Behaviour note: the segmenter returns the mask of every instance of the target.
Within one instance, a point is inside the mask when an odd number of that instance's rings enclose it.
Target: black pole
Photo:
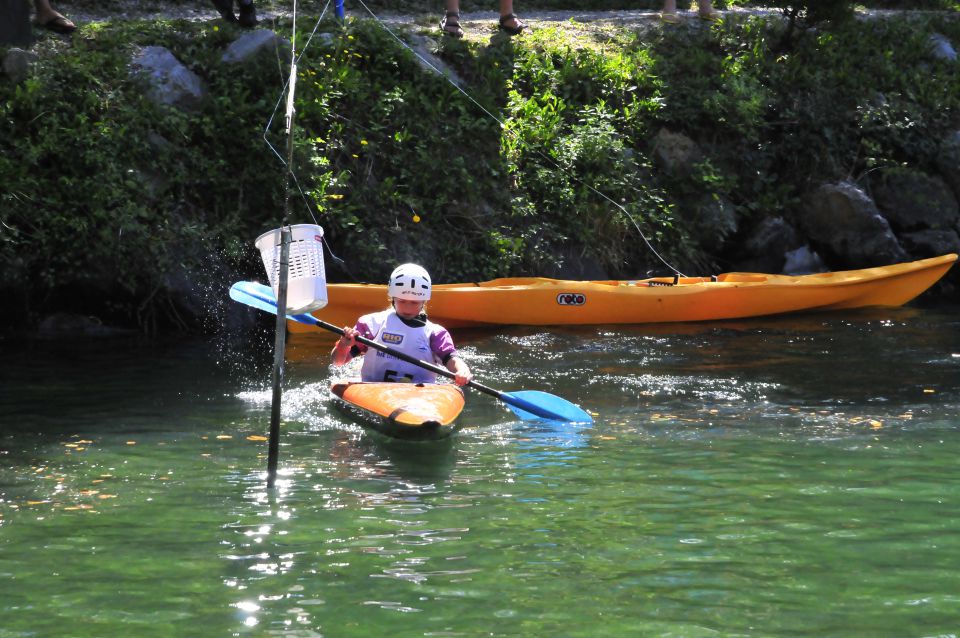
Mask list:
[[[282,386],[284,369],[286,332],[287,328],[285,314],[278,312],[275,333],[275,355],[273,371],[273,388],[271,418],[269,437],[268,466],[267,488],[273,488],[275,484],[278,463],[281,409],[282,401]],[[278,279],[278,308],[286,308],[288,281],[288,270],[289,250],[291,235],[289,227],[285,226],[281,228],[281,246]]]
[[[286,325],[289,250],[291,241],[291,233],[288,223],[290,211],[290,180],[291,182],[294,142],[294,116],[293,99],[295,90],[296,70],[295,26],[296,22],[296,12],[294,12],[294,21],[291,57],[291,69],[289,82],[286,118],[287,146],[287,169],[285,178],[283,219],[281,229],[280,266],[278,276],[277,306],[278,310],[275,331],[275,355],[273,373],[273,391],[268,453],[268,467],[267,488],[272,489],[275,484],[278,463],[283,374],[285,357]]]

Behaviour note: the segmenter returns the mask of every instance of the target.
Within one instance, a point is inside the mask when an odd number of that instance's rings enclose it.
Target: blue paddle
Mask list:
[[[540,419],[569,422],[593,422],[592,417],[588,413],[572,403],[549,393],[538,391],[520,391],[508,393],[499,391],[471,380],[467,385],[496,398],[507,404],[516,415],[525,420],[536,420]],[[231,287],[229,295],[232,299],[244,304],[274,314],[278,313],[274,293],[270,287],[254,282],[238,282]],[[418,359],[379,343],[362,337],[356,337],[358,342],[440,375],[453,378],[454,374],[445,368]],[[316,326],[342,336],[343,329],[318,319],[309,314],[288,315],[287,318],[297,322]]]

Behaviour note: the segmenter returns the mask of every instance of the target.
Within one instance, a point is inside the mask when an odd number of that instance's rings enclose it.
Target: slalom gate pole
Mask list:
[[[281,227],[281,246],[278,279],[277,302],[278,309],[287,309],[287,302],[289,254],[291,241],[291,232],[288,222],[290,214],[290,177],[293,171],[294,129],[294,99],[297,69],[296,60],[296,0],[295,0],[291,44],[291,63],[285,119],[287,138],[287,168],[284,192],[284,204],[283,221]],[[267,488],[272,489],[275,485],[278,462],[282,392],[287,324],[285,311],[277,313],[275,333],[275,354],[273,372],[273,388],[268,453]]]
[[[281,409],[282,401],[282,387],[284,371],[286,331],[286,313],[278,313],[275,332],[275,353],[272,383],[272,403],[268,453],[267,484],[268,489],[272,489],[275,484],[278,463]],[[288,273],[289,251],[291,240],[291,233],[288,226],[283,226],[281,230],[281,246],[278,279],[278,308],[286,308],[288,281]]]

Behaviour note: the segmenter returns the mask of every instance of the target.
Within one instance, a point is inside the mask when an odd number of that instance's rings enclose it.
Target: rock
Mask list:
[[[172,149],[174,146],[165,136],[154,130],[147,131],[147,141],[153,149],[159,151]]]
[[[723,198],[717,197],[709,197],[697,207],[693,221],[695,235],[700,238],[701,243],[716,248],[724,239],[737,232],[738,224],[735,208],[730,202]]]
[[[804,197],[804,207],[798,217],[800,228],[809,238],[813,246],[826,257],[828,263],[844,268],[861,268],[902,262],[907,259],[907,255],[896,239],[887,221],[879,212],[874,202],[857,186],[847,181],[835,184],[825,184]]]
[[[166,48],[158,46],[147,46],[132,61],[132,75],[146,81],[148,85],[147,95],[154,103],[170,106],[183,111],[197,111],[209,94],[202,80],[185,66]]]
[[[940,33],[933,33],[928,37],[929,51],[931,56],[938,59],[954,63],[957,59],[957,52],[948,38]]]
[[[939,173],[951,188],[955,196],[960,200],[960,130],[957,130],[952,133],[941,143],[936,162]]]
[[[704,160],[704,156],[698,145],[684,134],[674,133],[662,128],[653,138],[653,156],[658,165],[670,173],[676,175],[688,175],[693,172],[694,166]]]
[[[284,60],[289,60],[291,49],[290,41],[279,36],[270,29],[257,29],[243,35],[230,44],[221,58],[221,62],[227,64],[236,64],[245,62],[267,52],[273,56],[280,55]]]
[[[960,253],[960,236],[954,229],[941,229],[939,230],[924,230],[901,234],[899,238],[905,249],[915,258],[927,258],[952,253]]]
[[[802,243],[796,229],[781,216],[765,218],[750,231],[745,238],[742,245],[744,254],[748,256],[747,260],[737,267],[738,269],[768,273],[777,273],[782,271],[785,267],[788,252],[798,247]]]
[[[44,318],[38,326],[38,337],[46,339],[63,339],[81,337],[99,337],[122,336],[137,334],[135,330],[106,326],[97,317],[66,313],[56,313]]]
[[[790,275],[798,275],[823,272],[827,270],[822,260],[818,254],[810,249],[807,244],[786,253],[782,273]]]
[[[940,229],[953,227],[960,219],[960,205],[950,188],[943,179],[910,168],[896,167],[875,172],[869,179],[870,189],[877,206],[883,216],[888,220],[895,231],[910,231],[924,229]]]
[[[212,331],[220,329],[237,332],[246,332],[254,328],[263,318],[260,313],[251,312],[250,308],[232,301],[224,292],[231,284],[242,277],[232,269],[225,255],[216,248],[216,240],[211,237],[199,237],[181,241],[170,250],[172,267],[164,275],[163,287],[182,330],[199,324]],[[174,223],[187,223],[187,219],[174,214]]]
[[[747,237],[744,243],[744,247],[750,254],[757,255],[775,252],[783,255],[789,250],[796,248],[800,243],[800,238],[795,228],[781,216],[764,218],[751,232]]]
[[[3,62],[3,69],[5,74],[15,83],[20,83],[28,76],[30,69],[39,59],[35,53],[17,48],[11,48],[4,57]]]
[[[438,72],[457,86],[462,88],[464,84],[463,80],[457,74],[445,61],[435,55],[436,41],[421,35],[411,35],[407,37],[410,41],[411,47],[415,53],[415,59],[418,65],[426,71],[430,73]]]

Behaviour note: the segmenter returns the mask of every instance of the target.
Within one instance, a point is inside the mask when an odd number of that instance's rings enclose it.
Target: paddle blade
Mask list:
[[[569,401],[548,393],[539,391],[517,391],[508,393],[502,393],[502,399],[516,415],[525,420],[550,420],[581,423],[592,423],[593,419],[590,414]]]
[[[277,303],[271,287],[255,282],[237,282],[231,286],[229,293],[231,299],[266,312],[277,315]],[[287,318],[302,323],[314,325],[318,325],[318,320],[311,315],[307,314],[292,315],[288,314]]]

